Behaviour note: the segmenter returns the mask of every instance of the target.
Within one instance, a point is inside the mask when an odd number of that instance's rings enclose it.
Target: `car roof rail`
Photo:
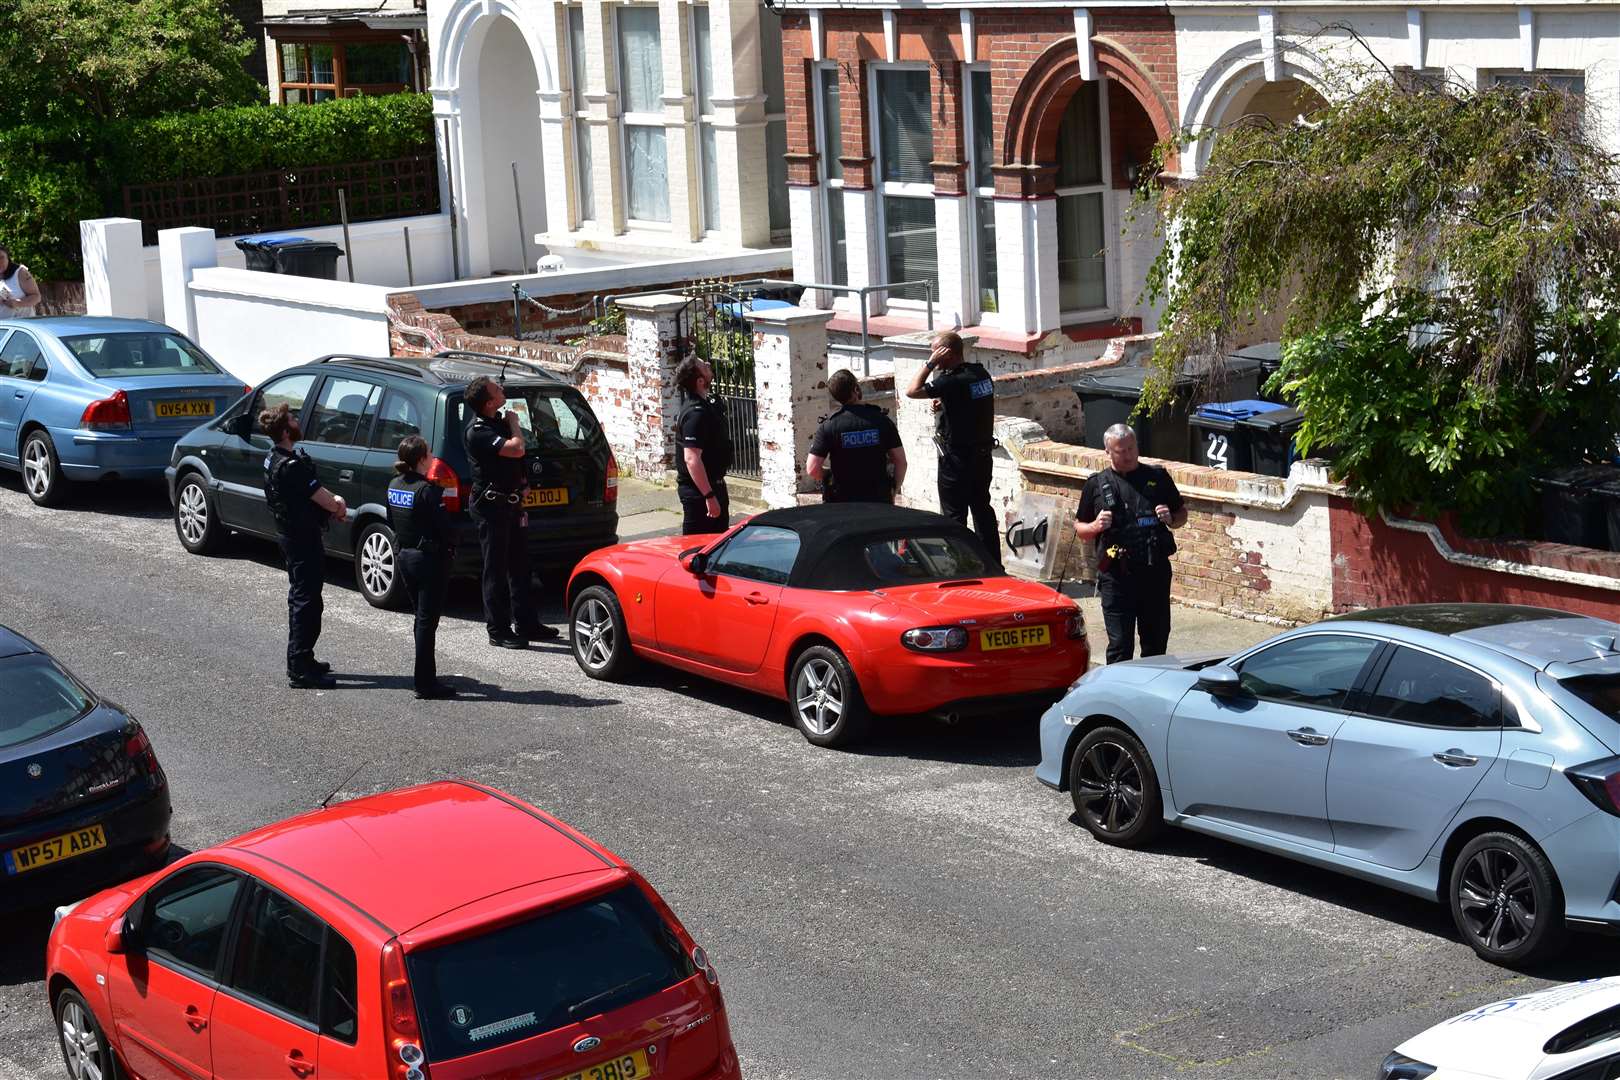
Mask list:
[[[425,364],[411,362],[409,359],[401,358],[368,356],[359,354],[327,354],[312,362],[316,364],[341,363],[364,367],[370,367],[424,380],[435,376]]]
[[[537,361],[522,357],[501,355],[470,350],[446,349],[435,353],[433,359],[437,359],[483,364],[498,367],[503,381],[506,367],[515,365],[545,379],[565,385],[569,385],[566,381]]]

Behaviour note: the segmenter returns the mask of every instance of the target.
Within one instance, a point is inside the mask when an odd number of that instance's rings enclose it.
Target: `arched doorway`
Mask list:
[[[1308,116],[1326,105],[1325,99],[1313,88],[1297,78],[1286,78],[1275,82],[1257,81],[1242,88],[1228,104],[1221,118],[1216,121],[1216,127],[1225,126],[1247,116],[1259,116],[1267,118],[1279,126],[1290,124],[1299,116]]]
[[[476,59],[471,71],[475,73],[477,144],[482,183],[466,194],[482,201],[482,215],[469,206],[470,227],[479,228],[480,215],[488,253],[488,273],[519,273],[532,271],[543,250],[532,238],[547,227],[539,109],[539,81],[531,51],[518,25],[501,15],[486,21],[482,45],[467,52]],[[519,233],[519,196],[523,230]],[[514,185],[514,162],[518,181]]]

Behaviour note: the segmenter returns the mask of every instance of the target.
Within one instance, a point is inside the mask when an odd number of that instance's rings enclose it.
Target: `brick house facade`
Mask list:
[[[935,286],[936,320],[970,327],[982,347],[1073,360],[1073,342],[1095,341],[1155,323],[1155,313],[1138,300],[1147,267],[1157,250],[1151,220],[1131,221],[1131,187],[1154,147],[1178,128],[1175,22],[1165,7],[1107,6],[1087,9],[995,6],[940,10],[826,8],[796,4],[782,19],[795,279],[857,287],[925,277]],[[920,291],[871,299],[871,311],[887,311],[885,330],[922,325]]]

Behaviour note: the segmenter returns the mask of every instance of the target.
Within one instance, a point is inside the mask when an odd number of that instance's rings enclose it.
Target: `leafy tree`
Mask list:
[[[98,121],[149,116],[226,104],[247,104],[263,99],[264,89],[243,69],[243,60],[252,50],[242,27],[219,0],[7,0],[0,4],[0,101],[7,110],[0,127],[40,121]]]
[[[1333,446],[1338,470],[1365,511],[1457,511],[1465,527],[1484,533],[1523,528],[1532,502],[1532,474],[1545,466],[1612,452],[1620,415],[1620,166],[1594,138],[1582,100],[1545,84],[1485,88],[1399,76],[1375,65],[1340,63],[1328,104],[1290,125],[1250,116],[1220,131],[1201,176],[1160,196],[1161,224],[1172,238],[1150,271],[1148,292],[1167,301],[1154,361],[1165,375],[1195,358],[1223,358],[1236,335],[1273,311],[1286,311],[1283,384],[1298,396],[1308,417],[1300,438],[1306,449]],[[1149,406],[1169,392],[1165,378],[1150,389]]]

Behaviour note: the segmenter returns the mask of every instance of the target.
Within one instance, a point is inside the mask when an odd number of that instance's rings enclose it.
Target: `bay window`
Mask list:
[[[619,90],[623,115],[625,178],[629,219],[642,222],[668,223],[670,219],[669,188],[663,108],[663,69],[658,8],[647,6],[623,6],[618,9]]]
[[[1058,140],[1057,210],[1059,307],[1064,316],[1104,312],[1109,306],[1107,273],[1108,167],[1104,141],[1106,128],[1105,99],[1099,81],[1083,82],[1071,99],[1062,118]]]
[[[874,86],[876,112],[878,116],[879,166],[878,182],[887,283],[927,279],[933,283],[937,295],[938,258],[932,169],[933,147],[930,74],[927,69],[887,68],[876,71]],[[902,290],[908,299],[922,299],[919,289]]]

